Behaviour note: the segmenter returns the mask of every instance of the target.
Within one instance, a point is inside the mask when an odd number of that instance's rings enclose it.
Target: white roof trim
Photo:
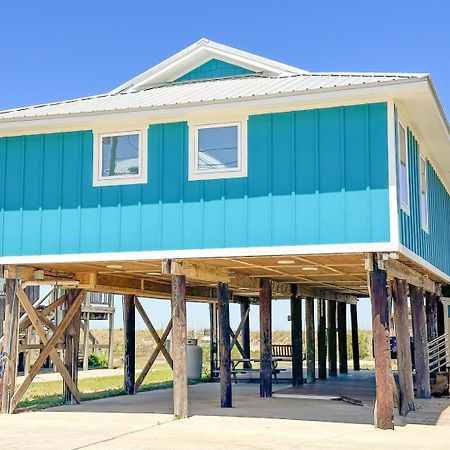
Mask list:
[[[266,75],[275,76],[302,74],[308,73],[307,71],[246,52],[202,38],[195,43],[165,60],[139,75],[112,90],[111,93],[128,92],[137,90],[162,83],[173,81],[188,72],[210,60],[216,58],[228,63],[238,65],[249,70],[256,72],[262,72]]]

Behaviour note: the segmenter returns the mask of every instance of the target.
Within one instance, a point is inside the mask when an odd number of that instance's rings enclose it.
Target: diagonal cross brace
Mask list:
[[[17,295],[22,305],[45,346],[34,363],[28,374],[11,399],[11,411],[14,411],[23,395],[42,366],[48,356],[50,356],[60,372],[67,385],[77,402],[80,402],[80,394],[77,387],[55,349],[55,345],[59,340],[72,319],[80,307],[83,300],[85,292],[81,290],[71,307],[66,313],[65,317],[55,331],[49,340],[35,310],[22,288],[20,286],[17,290]]]
[[[139,300],[135,296],[135,305],[145,323],[153,338],[157,345],[161,340],[161,339],[158,333],[151,322],[143,307]],[[173,370],[173,361],[169,353],[163,345],[160,350],[164,356],[168,363]],[[163,344],[164,344],[166,339],[164,339]]]

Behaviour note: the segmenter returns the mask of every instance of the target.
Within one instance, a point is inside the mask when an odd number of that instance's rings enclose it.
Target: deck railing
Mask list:
[[[428,341],[429,357],[429,366],[430,372],[446,371],[448,362],[450,362],[449,345],[448,333],[444,334],[429,342]]]

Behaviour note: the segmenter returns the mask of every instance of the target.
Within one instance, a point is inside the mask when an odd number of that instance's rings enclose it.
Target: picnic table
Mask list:
[[[236,384],[237,382],[237,374],[244,374],[250,372],[259,372],[259,369],[254,369],[253,364],[262,362],[260,358],[237,358],[231,360],[231,373]],[[281,372],[287,369],[278,368],[278,362],[284,360],[282,357],[272,357],[271,361],[272,369],[272,373],[276,382],[278,382],[277,375]]]

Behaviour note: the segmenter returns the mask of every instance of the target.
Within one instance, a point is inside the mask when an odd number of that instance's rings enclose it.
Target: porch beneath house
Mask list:
[[[426,354],[427,326],[438,334],[437,299],[440,292],[440,280],[405,258],[379,254],[345,254],[341,255],[295,255],[283,256],[141,261],[117,261],[81,263],[47,264],[5,268],[8,321],[17,320],[18,302],[12,309],[14,292],[41,338],[40,364],[49,354],[63,370],[65,395],[69,404],[78,403],[74,357],[78,354],[76,342],[80,327],[67,331],[77,314],[85,292],[104,292],[124,295],[125,354],[124,389],[131,397],[136,393],[145,375],[135,375],[135,316],[140,313],[157,345],[143,371],[149,371],[158,355],[162,354],[173,369],[174,389],[156,394],[165,397],[169,391],[173,397],[163,411],[153,411],[164,415],[167,408],[179,419],[207,413],[202,408],[208,406],[215,415],[232,415],[240,409],[240,402],[247,417],[272,417],[271,404],[280,409],[273,418],[282,418],[286,415],[293,420],[316,420],[308,405],[301,407],[298,401],[317,402],[313,394],[307,398],[272,398],[278,389],[272,379],[282,358],[289,358],[292,368],[289,377],[279,374],[297,389],[309,392],[364,392],[363,405],[353,405],[346,402],[319,403],[313,408],[318,410],[317,420],[334,417],[341,421],[340,409],[350,407],[361,410],[348,418],[358,424],[362,417],[373,424],[375,393],[378,401],[377,424],[380,428],[393,428],[394,405],[389,343],[390,327],[390,295],[397,304],[395,321],[400,353],[399,370],[401,398],[410,402],[399,406],[402,418],[395,413],[396,424],[402,425],[407,412],[409,417],[421,413],[410,404],[414,401],[411,359],[405,352],[405,341],[409,352],[409,335],[407,297],[411,297],[415,333],[414,337],[419,357]],[[204,302],[210,304],[211,338],[210,366],[212,375],[218,376],[219,382],[188,389],[186,367],[186,301]],[[64,284],[65,294],[54,302],[67,303],[65,317],[58,327],[51,328],[40,312],[35,310],[22,289],[23,284],[52,283]],[[377,388],[374,393],[374,372],[359,371],[357,299],[371,294]],[[232,383],[233,367],[231,352],[234,346],[238,348],[242,364],[251,363],[248,342],[249,304],[257,305],[260,325],[260,349],[256,367],[258,383]],[[291,354],[275,354],[272,338],[271,315],[272,299],[291,299]],[[143,307],[146,298],[171,299],[171,316],[162,335],[158,334]],[[37,364],[17,390],[5,384],[3,388],[3,410],[11,413],[39,369]],[[428,365],[416,368],[416,395],[427,401],[430,394]],[[230,329],[229,306],[231,302],[240,303],[241,321],[237,329]],[[353,349],[353,371],[349,372],[347,353],[347,317],[349,310],[351,321],[351,345]],[[68,373],[55,351],[55,345],[64,345],[65,362],[72,370]],[[129,405],[132,413],[134,401],[145,394],[116,401]],[[170,332],[172,339],[172,354],[163,346]],[[14,371],[10,367],[5,373],[11,380]],[[199,403],[195,405],[197,392],[203,393]],[[16,280],[10,274],[19,274]],[[79,410],[89,406],[83,403]],[[58,341],[65,336],[65,342]]]

